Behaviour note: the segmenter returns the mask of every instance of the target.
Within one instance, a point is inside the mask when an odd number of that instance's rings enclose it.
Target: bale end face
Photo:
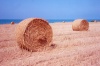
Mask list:
[[[74,21],[72,25],[73,32],[74,31],[87,31],[89,28],[89,24],[86,20],[82,19],[78,19]]]
[[[26,19],[19,23],[16,29],[16,36],[17,42],[20,48],[25,49],[31,51],[41,51],[45,49],[47,49],[45,48],[51,44],[49,43],[53,40],[52,39],[53,34],[51,26],[48,24],[48,22],[42,19],[36,18],[28,18],[30,19]]]

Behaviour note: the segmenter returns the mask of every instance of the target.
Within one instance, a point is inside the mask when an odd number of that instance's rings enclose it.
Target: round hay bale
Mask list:
[[[48,22],[42,19],[38,18],[29,18],[27,19],[26,19],[20,22],[17,27],[16,30],[16,39],[19,46],[21,48],[31,51],[41,51],[47,48],[47,46],[50,46],[51,45],[50,41],[51,43],[53,35],[52,29]]]
[[[16,24],[13,22],[11,22],[11,25]]]
[[[76,20],[72,23],[72,27],[73,31],[87,31],[89,27],[89,22],[88,24],[87,20],[82,19],[78,19]]]

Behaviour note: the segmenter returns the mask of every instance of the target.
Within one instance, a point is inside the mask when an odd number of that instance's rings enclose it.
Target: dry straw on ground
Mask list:
[[[50,43],[52,40],[53,32],[52,34],[52,29],[48,22],[42,19],[38,18],[29,18],[27,19],[26,19],[19,23],[16,29],[16,39],[19,46],[20,47],[27,50],[32,51],[41,51],[45,49],[47,49],[45,48],[51,45]]]
[[[89,27],[89,23],[85,20],[83,19],[78,19],[74,21],[72,25],[73,32],[74,31],[87,31]]]

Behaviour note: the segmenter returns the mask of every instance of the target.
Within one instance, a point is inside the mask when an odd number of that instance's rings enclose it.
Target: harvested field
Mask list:
[[[17,25],[17,24],[12,25],[8,24],[0,25],[0,66],[100,66],[100,31],[99,26],[100,28],[100,22],[93,23],[95,22],[89,23],[89,30],[87,31],[73,31],[72,28],[72,22],[69,23],[51,23],[50,26],[52,27],[53,33],[53,39],[52,43],[54,47],[49,50],[40,52],[29,52],[25,50],[22,50],[19,48],[15,39],[14,32]]]

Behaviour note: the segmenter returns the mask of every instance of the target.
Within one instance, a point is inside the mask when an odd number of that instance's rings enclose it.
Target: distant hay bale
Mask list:
[[[16,24],[13,22],[11,22],[11,25]]]
[[[79,19],[75,20],[72,24],[72,27],[73,31],[87,31],[89,27],[89,23],[85,20],[83,19]]]
[[[20,22],[17,27],[16,30],[16,39],[18,44],[20,48],[25,49],[31,51],[41,51],[45,49],[47,48],[45,47],[52,45],[49,43],[53,40],[52,39],[53,34],[52,29],[48,22],[42,19],[38,18],[29,18],[27,19],[26,19]]]

